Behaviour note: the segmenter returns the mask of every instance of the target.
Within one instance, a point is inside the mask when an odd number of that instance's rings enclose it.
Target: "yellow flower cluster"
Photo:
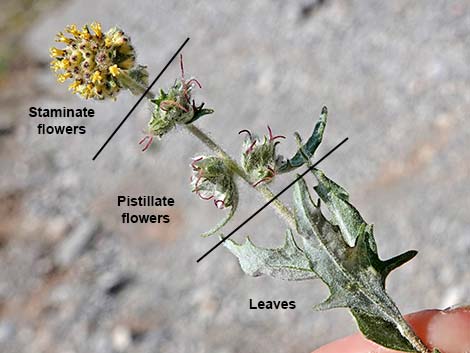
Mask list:
[[[66,26],[65,32],[71,36],[59,32],[56,37],[56,41],[64,44],[65,48],[60,49],[55,47],[50,48],[50,55],[53,59],[51,63],[51,68],[56,74],[58,82],[62,83],[69,79],[73,81],[69,86],[70,90],[86,99],[92,99],[101,100],[107,98],[114,98],[121,88],[118,78],[123,70],[127,71],[133,68],[135,64],[135,52],[130,43],[129,37],[125,35],[123,31],[116,27],[103,34],[100,23],[94,22],[90,25],[84,25],[81,30],[75,25]]]

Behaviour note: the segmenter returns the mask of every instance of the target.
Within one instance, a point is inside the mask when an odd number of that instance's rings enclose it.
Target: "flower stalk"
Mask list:
[[[183,128],[189,132],[207,147],[221,158],[232,171],[261,194],[266,201],[269,201],[274,198],[275,194],[265,185],[260,185],[253,187],[254,183],[236,161],[231,158],[229,154],[224,151],[216,142],[194,124],[182,124]],[[122,72],[119,76],[122,85],[128,88],[137,94],[143,94],[148,89],[144,85],[134,79],[128,74],[126,72]],[[280,200],[276,199],[271,203],[278,215],[282,217],[290,227],[295,228],[295,221],[291,211]],[[151,101],[155,100],[157,95],[150,91],[145,95]]]
[[[146,92],[147,88],[143,83],[138,81],[130,76],[128,72],[122,71],[118,74],[118,78],[120,82],[124,87],[128,88],[131,92],[135,92],[135,94],[142,94]],[[155,98],[155,94],[153,92],[149,91],[148,91],[145,96],[150,100]]]
[[[183,128],[189,132],[207,147],[221,158],[222,158],[230,170],[237,175],[244,181],[260,193],[265,200],[270,201],[276,196],[267,186],[261,185],[253,186],[256,181],[251,180],[247,174],[234,159],[231,158],[229,154],[224,151],[222,147],[217,144],[213,139],[196,126],[193,124],[182,124]],[[296,225],[295,220],[289,208],[278,199],[276,199],[270,203],[276,212],[287,224],[291,228],[295,229]],[[138,94],[142,94],[148,89],[143,85],[135,80],[126,73],[122,73],[119,77],[123,85],[133,90]],[[151,101],[155,100],[156,98],[155,94],[150,91],[148,91],[146,97]]]

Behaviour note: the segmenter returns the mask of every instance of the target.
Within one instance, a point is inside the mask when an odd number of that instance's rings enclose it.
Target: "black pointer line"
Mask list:
[[[136,108],[151,89],[152,87],[162,75],[190,39],[189,36],[174,54],[165,66],[137,101],[124,118],[109,137],[103,145],[98,151],[92,159],[94,161],[122,126]]]
[[[224,237],[216,244],[196,261],[198,263],[218,247],[227,239],[230,237],[263,210],[270,204],[302,178],[316,166],[336,150],[348,140],[348,137],[346,137],[326,154],[289,184],[265,204],[250,216],[225,237]]]

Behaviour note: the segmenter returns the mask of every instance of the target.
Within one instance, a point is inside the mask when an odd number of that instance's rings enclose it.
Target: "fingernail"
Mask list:
[[[444,309],[442,310],[446,312],[455,310],[460,309],[466,310],[470,310],[470,303],[457,303],[459,304],[455,304]]]
[[[470,308],[467,304],[463,306],[459,306],[458,310],[454,309],[440,312],[435,315],[429,322],[427,331],[428,343],[433,347],[439,348],[441,352],[450,353],[457,353],[470,352],[470,337],[468,333],[470,332],[470,310],[466,310],[466,308]]]

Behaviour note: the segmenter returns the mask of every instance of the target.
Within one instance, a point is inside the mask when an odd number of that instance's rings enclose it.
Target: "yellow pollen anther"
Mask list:
[[[102,31],[101,24],[97,22],[93,22],[90,26],[91,28],[95,33],[97,37],[101,37],[102,33]]]
[[[56,72],[61,69],[61,63],[62,62],[54,60],[56,61],[52,61],[50,65],[51,69]]]
[[[60,61],[60,68],[64,70],[65,70],[70,67],[70,61],[68,59],[64,59]]]
[[[61,42],[66,44],[70,44],[73,40],[71,38],[65,37],[65,35],[61,32],[59,32],[56,37],[56,40],[57,42]]]
[[[73,35],[73,36],[78,38],[80,36],[80,32],[75,24],[74,24],[67,26],[66,29],[67,32]]]
[[[77,92],[77,89],[80,84],[80,82],[76,80],[77,81],[75,81],[71,84],[70,84],[68,88],[70,88],[68,89],[74,92],[74,93]]]
[[[93,86],[92,84],[87,84],[83,91],[83,94],[84,98],[88,99],[89,98],[92,96],[92,92]]]
[[[117,66],[116,64],[111,66],[110,65],[109,69],[108,69],[111,74],[115,77],[119,75],[120,71],[120,70]]]
[[[112,46],[112,38],[111,38],[108,36],[106,36],[105,39],[105,46],[108,48]]]
[[[50,56],[54,58],[55,57],[60,57],[64,55],[66,51],[53,47],[51,48],[50,49]]]
[[[91,78],[91,79],[93,83],[100,82],[101,82],[102,78],[102,77],[99,71],[95,71]]]
[[[81,38],[86,39],[84,40],[89,40],[91,37],[91,35],[87,26],[85,26],[87,25],[83,26],[81,34],[80,33]]]
[[[70,73],[63,73],[65,74],[61,74],[57,76],[57,81],[61,83],[66,82],[64,81],[72,76],[72,74]]]

